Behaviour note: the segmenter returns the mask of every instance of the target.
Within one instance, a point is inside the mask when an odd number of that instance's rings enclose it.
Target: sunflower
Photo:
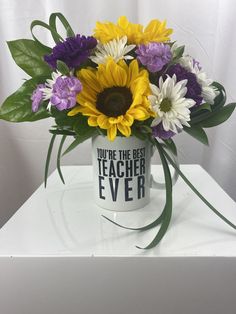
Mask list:
[[[164,42],[170,40],[170,36],[174,30],[166,28],[166,21],[152,20],[143,30],[143,26],[140,24],[136,24],[129,22],[125,16],[121,16],[118,20],[116,24],[109,22],[102,23],[97,21],[96,26],[94,33],[94,37],[104,44],[114,39],[119,39],[127,35],[129,45],[130,44],[147,44],[150,42]]]
[[[127,137],[131,136],[131,127],[135,120],[143,121],[156,114],[151,109],[148,97],[150,93],[148,74],[147,70],[140,70],[138,64],[137,60],[133,60],[128,66],[123,59],[117,63],[111,57],[106,64],[100,64],[97,69],[89,68],[78,71],[77,75],[82,84],[83,88],[81,92],[77,95],[77,101],[79,105],[73,108],[68,114],[70,117],[80,113],[88,117],[88,124],[92,127],[97,127],[107,130],[107,136],[109,140],[113,141],[117,134],[117,129],[123,135]]]

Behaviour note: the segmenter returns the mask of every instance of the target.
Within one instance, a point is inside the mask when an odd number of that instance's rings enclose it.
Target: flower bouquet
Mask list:
[[[136,138],[157,148],[164,171],[166,195],[166,203],[160,216],[153,222],[141,228],[130,228],[116,224],[121,227],[133,230],[146,230],[160,225],[156,236],[146,248],[151,248],[157,245],[163,237],[170,223],[172,211],[172,180],[169,168],[169,164],[210,209],[235,230],[235,225],[214,208],[196,189],[179,168],[173,156],[177,156],[177,150],[173,138],[181,132],[186,132],[204,144],[209,144],[204,128],[213,127],[227,120],[235,109],[236,103],[226,104],[226,93],[223,86],[207,77],[199,62],[184,52],[184,47],[170,40],[172,29],[166,27],[166,21],[153,20],[145,27],[130,22],[122,15],[116,24],[109,22],[97,22],[92,36],[76,35],[67,20],[61,13],[52,13],[48,24],[38,20],[33,21],[31,25],[32,39],[21,39],[7,42],[11,54],[17,65],[30,76],[19,89],[5,100],[0,109],[0,118],[12,122],[34,121],[51,117],[55,119],[55,123],[49,131],[52,135],[45,166],[45,186],[47,181],[48,169],[55,138],[61,136],[57,157],[57,167],[60,177],[64,181],[60,166],[60,158],[86,140],[100,136],[106,138],[108,143],[113,143],[119,138]],[[42,27],[49,31],[56,45],[52,48],[48,47],[37,38],[34,33],[35,27]],[[57,24],[59,20],[64,27],[67,34],[65,40],[58,32]],[[63,152],[63,147],[67,137],[73,137],[72,143]]]

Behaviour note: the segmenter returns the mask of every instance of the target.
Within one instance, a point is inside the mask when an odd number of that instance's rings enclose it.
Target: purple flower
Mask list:
[[[161,122],[159,124],[153,127],[152,128],[152,133],[154,137],[157,137],[163,139],[168,139],[174,136],[177,133],[172,132],[171,130],[167,131],[165,131]]]
[[[33,112],[37,112],[41,103],[43,100],[43,95],[42,88],[46,87],[45,86],[45,84],[39,84],[35,90],[34,91],[31,97],[32,103],[32,110]]]
[[[197,66],[197,67],[200,71],[202,68],[200,64],[200,62],[193,58],[192,61],[193,59],[193,67]]]
[[[174,73],[177,77],[177,81],[181,81],[182,80],[187,79],[187,85],[186,83],[187,91],[186,96],[184,97],[193,99],[196,103],[193,107],[198,106],[202,103],[203,99],[201,95],[202,91],[202,89],[200,85],[197,81],[196,75],[195,74],[190,72],[179,64],[175,64],[168,69],[167,72],[168,75],[173,76]]]
[[[51,105],[56,107],[60,111],[72,108],[76,105],[76,96],[82,89],[82,85],[80,81],[75,77],[63,77],[59,76],[56,80],[53,86],[52,91],[52,95],[50,99],[50,101]]]
[[[140,45],[138,49],[136,50],[137,58],[143,65],[147,66],[147,69],[151,72],[155,72],[159,71],[170,61],[172,56],[170,48],[170,46],[162,43],[156,43],[152,42],[154,43],[150,43],[147,45]]]
[[[80,66],[84,62],[85,62],[90,55],[92,50],[97,45],[97,41],[94,37],[90,36],[86,37],[78,34],[74,37],[67,38],[64,42],[60,42],[56,44],[56,46],[52,50],[52,54],[44,56],[44,60],[55,70],[57,66],[57,60],[61,60],[70,68],[74,68]]]

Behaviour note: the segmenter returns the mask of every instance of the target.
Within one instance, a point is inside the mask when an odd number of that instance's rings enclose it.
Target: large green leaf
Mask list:
[[[206,132],[199,126],[192,126],[190,127],[184,127],[184,131],[202,143],[206,145],[210,144],[208,142],[208,138]]]
[[[51,71],[52,71],[48,65],[43,59],[44,55],[49,53],[49,51],[38,44],[34,40],[24,39],[18,39],[20,40],[10,41],[7,43],[10,50],[12,56],[18,66],[23,69],[26,73],[32,77],[37,76],[46,75],[44,76],[50,75]]]
[[[212,114],[209,118],[205,120],[200,123],[201,126],[207,128],[216,126],[224,122],[230,117],[234,110],[236,106],[236,103],[232,103],[223,107],[219,110]]]
[[[41,106],[37,112],[32,112],[32,105],[31,96],[34,90],[38,84],[45,81],[45,77],[36,77],[27,81],[14,93],[7,98],[4,102],[0,108],[0,119],[13,122],[35,121],[49,117],[50,115],[45,108],[45,106]]]

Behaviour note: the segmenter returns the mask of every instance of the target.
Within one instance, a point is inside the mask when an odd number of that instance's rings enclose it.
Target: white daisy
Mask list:
[[[61,73],[58,71],[54,72],[53,72],[51,76],[52,76],[52,79],[47,79],[44,88],[41,88],[41,90],[43,94],[43,100],[47,100],[51,98],[53,89],[53,85],[54,85],[58,77],[63,77],[62,73]],[[51,111],[51,106],[52,106],[51,102],[49,102],[47,108],[47,110]]]
[[[153,127],[157,125],[161,122],[165,131],[171,131],[178,134],[178,130],[183,128],[183,125],[190,126],[187,121],[190,121],[190,112],[189,108],[195,105],[195,101],[184,97],[187,92],[186,83],[187,85],[187,80],[184,80],[177,82],[176,75],[173,75],[173,77],[168,76],[164,82],[162,76],[159,80],[159,87],[155,86],[157,85],[150,84],[150,86],[152,93],[149,98],[153,111],[158,115],[152,122],[151,126]]]
[[[127,45],[127,37],[125,36],[120,39],[114,39],[105,44],[98,44],[95,50],[95,56],[90,56],[90,58],[94,63],[98,64],[102,64],[106,63],[107,58],[111,57],[117,62],[122,59],[128,60],[129,59],[133,59],[133,57],[127,54],[137,46],[133,45]]]
[[[195,61],[192,57],[187,55],[180,58],[179,63],[185,68],[196,75],[197,81],[200,85],[202,89],[201,97],[202,96],[204,100],[204,101],[210,104],[213,104],[215,98],[219,93],[215,87],[211,85],[214,81],[208,78],[206,73],[203,71],[199,65],[199,63]]]

